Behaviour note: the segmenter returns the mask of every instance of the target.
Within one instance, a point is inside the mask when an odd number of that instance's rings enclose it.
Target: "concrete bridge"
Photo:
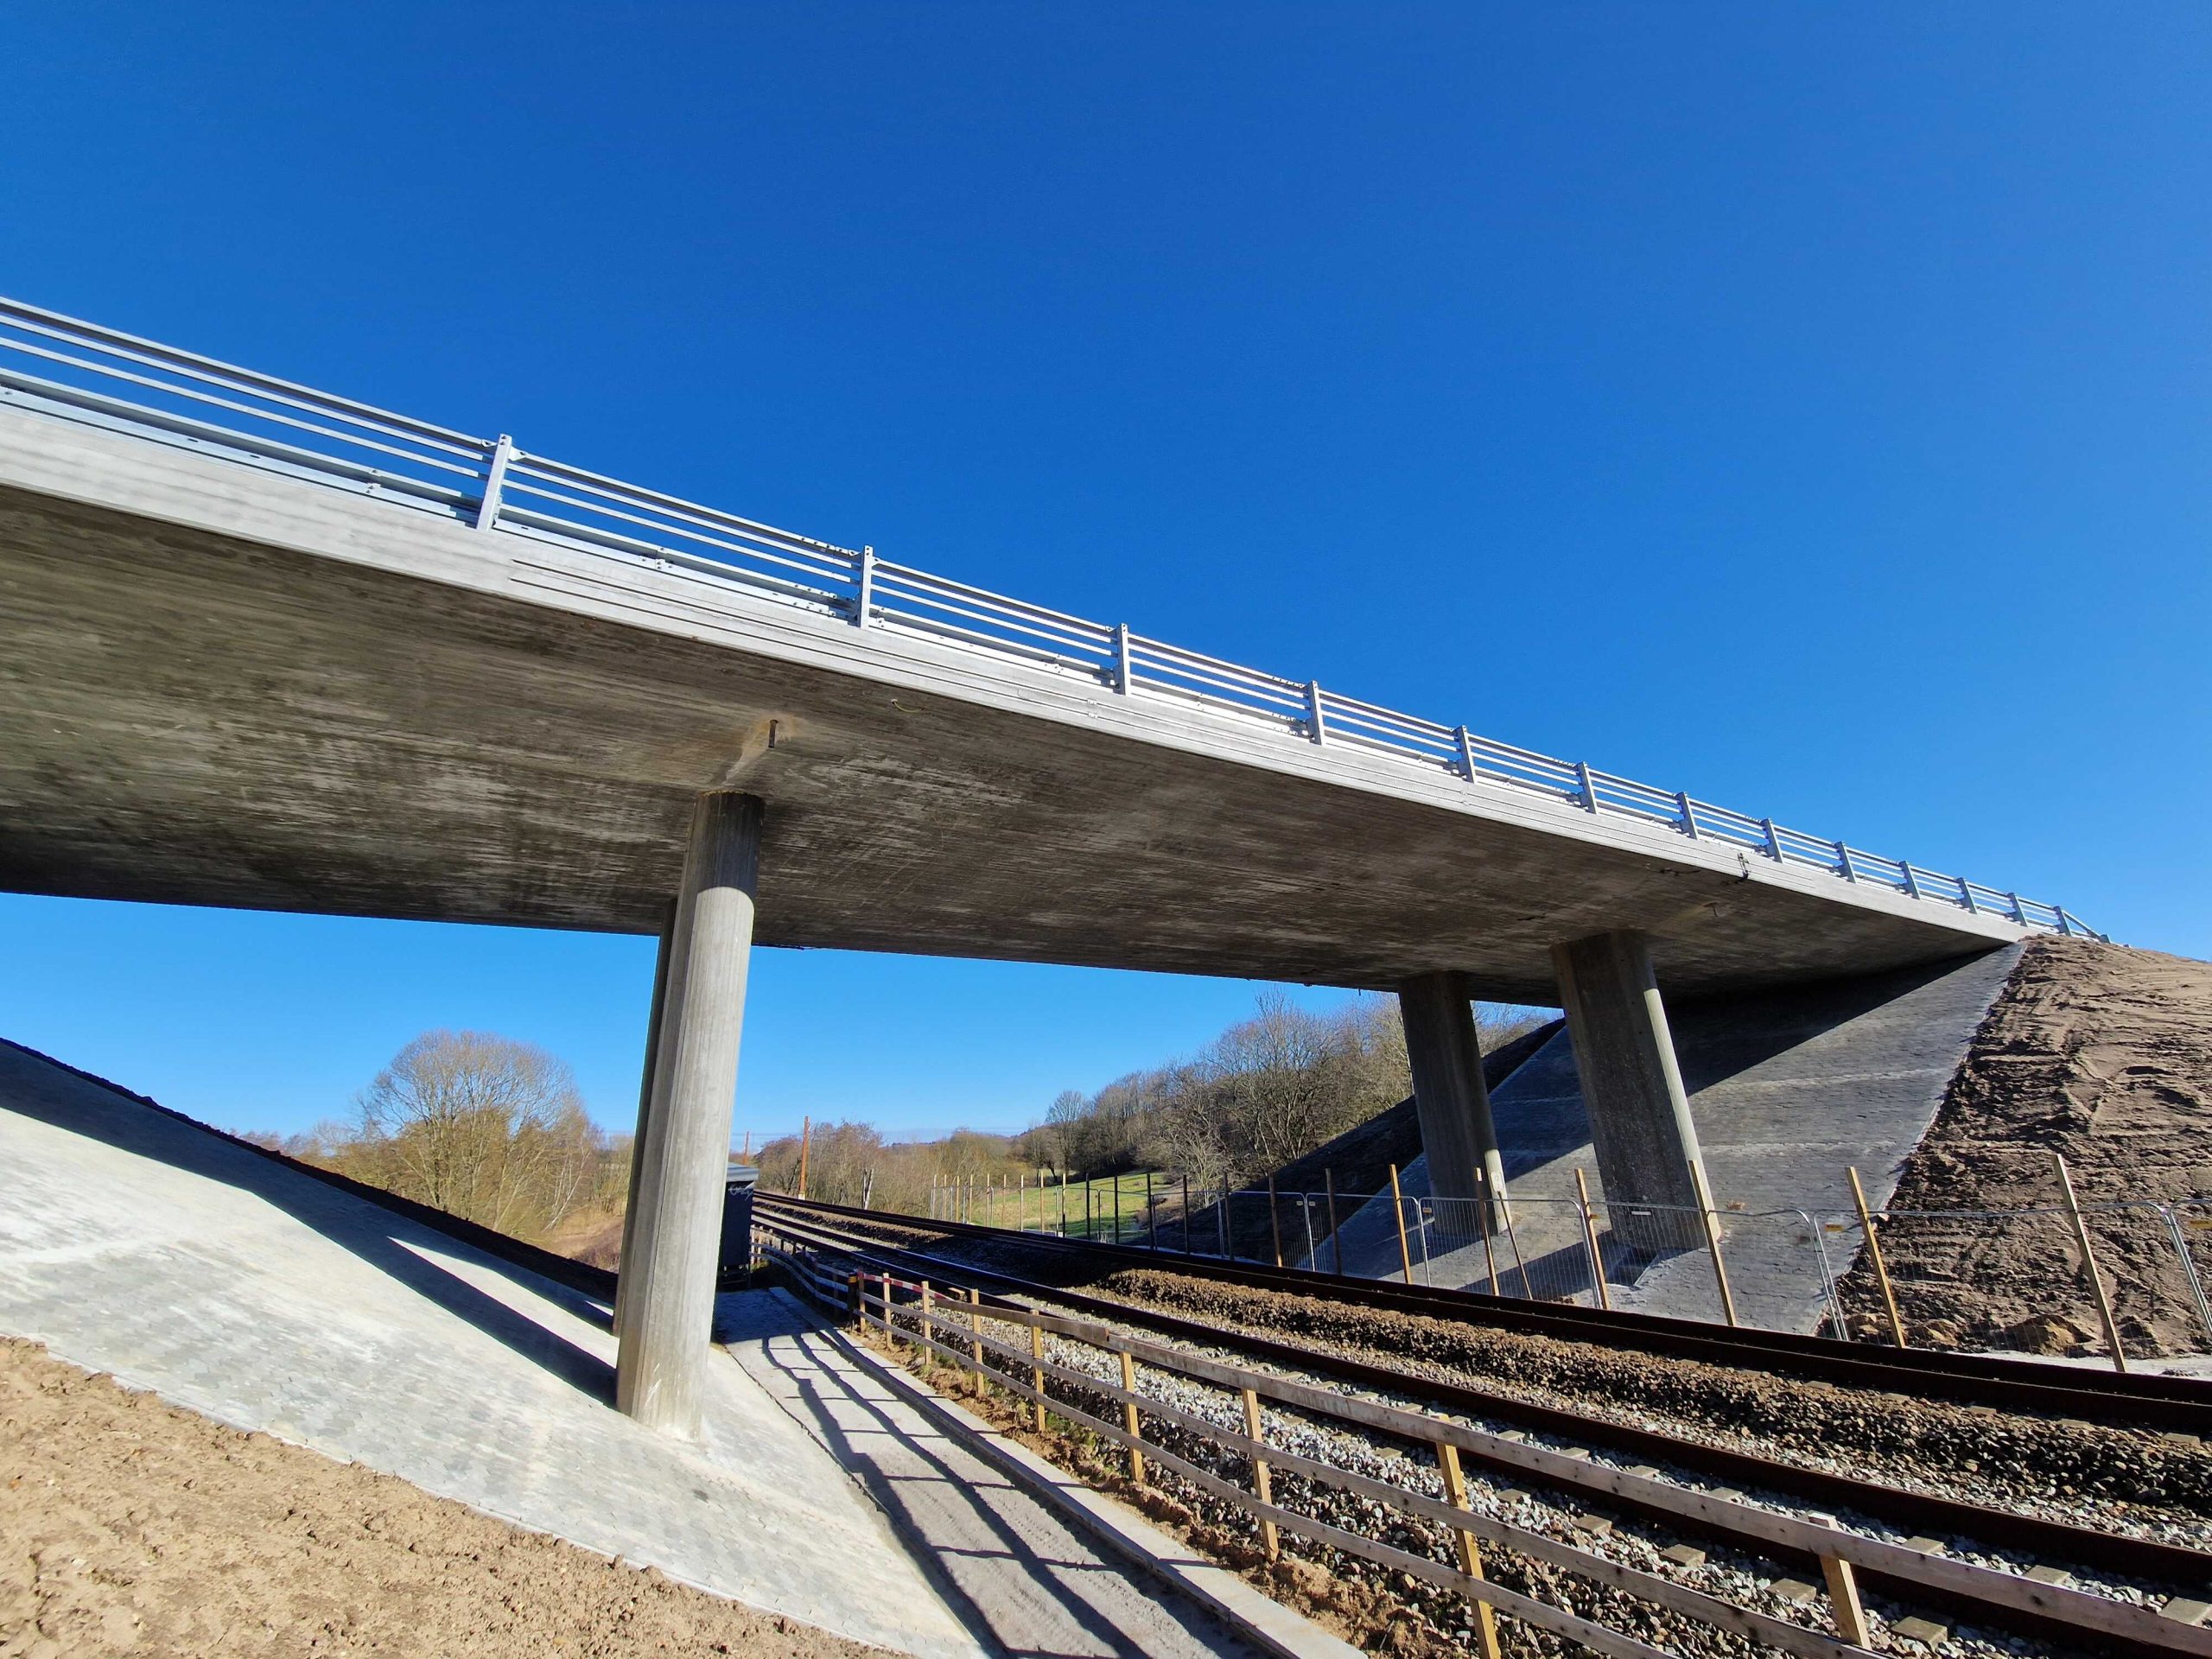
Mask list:
[[[1012,958],[1390,989],[1402,996],[1433,1191],[1465,1198],[1503,1190],[1468,1006],[1471,997],[1565,1004],[1607,1191],[1655,1204],[1703,1204],[1701,1164],[1658,988],[1708,994],[1904,968],[1989,950],[2037,929],[2087,931],[2063,909],[1136,634],[1070,617],[477,439],[9,302],[0,308],[0,886],[51,894],[652,933],[662,938],[620,1321],[624,1408],[678,1429],[694,1421],[751,944]]]

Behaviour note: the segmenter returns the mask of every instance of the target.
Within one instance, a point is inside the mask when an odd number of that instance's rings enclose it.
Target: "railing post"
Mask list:
[[[1594,815],[1600,810],[1591,769],[1586,763],[1578,761],[1573,765],[1580,788],[1580,803],[1584,810]]]
[[[1454,735],[1459,759],[1466,779],[1471,782],[1478,781],[1478,773],[1471,734],[1465,724],[1454,728]]]
[[[969,1318],[971,1342],[971,1355],[975,1369],[974,1393],[979,1399],[983,1394],[986,1383],[985,1352],[981,1333],[982,1300],[980,1287],[971,1287],[968,1288]]]
[[[495,527],[501,504],[505,477],[514,450],[511,435],[502,433],[493,446],[488,459],[485,487],[474,516],[474,528],[483,531]]]
[[[1852,861],[1850,851],[1847,843],[1840,839],[1834,843],[1840,861],[1840,871],[1845,879],[1855,883],[1858,879]]]
[[[1128,696],[1133,692],[1135,678],[1130,628],[1126,623],[1116,625],[1113,632],[1115,656],[1115,690],[1119,695]]]
[[[2027,921],[2022,900],[2017,892],[2012,892],[2006,894],[2011,902],[2013,918],[2017,925],[2025,925]]]
[[[1131,1479],[1140,1486],[1146,1483],[1145,1455],[1137,1442],[1142,1439],[1138,1408],[1134,1398],[1125,1398],[1123,1404],[1124,1427],[1133,1443],[1128,1449]],[[1126,1348],[1116,1350],[1119,1360],[1122,1385],[1125,1395],[1135,1395],[1135,1378],[1133,1357]]]
[[[1710,1189],[1701,1163],[1694,1160],[1688,1166],[1699,1202],[1703,1230],[1712,1258],[1718,1292],[1726,1322],[1731,1328],[1738,1327],[1739,1321],[1721,1252],[1721,1240]]]
[[[1678,791],[1675,798],[1681,821],[1681,827],[1687,836],[1694,841],[1700,838],[1696,824],[1694,811],[1686,791]]]
[[[2063,906],[2054,906],[2059,925],[2059,931],[2063,936],[2070,936],[2073,931],[2067,913]]]
[[[1263,1440],[1260,1405],[1255,1390],[1248,1387],[1241,1391],[1246,1436],[1255,1442]],[[1272,1505],[1271,1470],[1268,1459],[1255,1453],[1251,1461],[1255,1496],[1262,1504]],[[1266,1559],[1272,1562],[1280,1559],[1280,1544],[1276,1524],[1271,1518],[1260,1518]]]
[[[1333,1271],[1341,1277],[1344,1272],[1343,1255],[1333,1182],[1332,1167],[1325,1167],[1325,1185],[1329,1236],[1332,1243]]]
[[[1414,1281],[1400,1180],[1397,1166],[1394,1163],[1389,1166],[1389,1175],[1402,1262],[1402,1282],[1410,1287]]]
[[[1610,1312],[1610,1297],[1585,1172],[1577,1166],[1574,1175],[1586,1244],[1593,1280],[1596,1304]]]
[[[1491,1294],[1497,1296],[1501,1294],[1493,1237],[1498,1225],[1499,1205],[1491,1195],[1492,1190],[1488,1170],[1484,1168],[1478,1174],[1478,1185],[1483,1197],[1476,1200],[1476,1230],[1481,1236]],[[1426,1246],[1424,1242],[1424,1268],[1427,1269]],[[1432,1213],[1436,1201],[1432,1198]]]
[[[1916,872],[1909,861],[1900,861],[1900,867],[1908,896],[1918,900],[1923,895],[1917,879]]]
[[[2107,1287],[2094,1256],[2091,1238],[2072,1185],[2070,1174],[2063,1154],[2053,1153],[2053,1161],[2064,1206],[2083,1258],[2083,1268],[2091,1287],[2115,1371],[2125,1375],[2128,1367],[2121,1338]]]
[[[1776,826],[1770,817],[1759,820],[1764,834],[1767,854],[1778,863],[1784,862],[1784,855]]]
[[[1046,1380],[1042,1364],[1044,1357],[1044,1334],[1041,1325],[1033,1323],[1030,1326],[1033,1389],[1038,1397],[1033,1402],[1033,1431],[1041,1436],[1046,1431],[1046,1409],[1044,1402]]]
[[[874,582],[876,557],[872,546],[863,546],[857,562],[857,587],[854,620],[856,626],[865,629],[870,626],[870,619],[874,605]]]
[[[1435,1446],[1444,1482],[1446,1503],[1455,1510],[1467,1510],[1467,1491],[1457,1446],[1440,1440]],[[1484,1659],[1499,1659],[1500,1650],[1491,1604],[1478,1597],[1474,1598],[1478,1620],[1478,1653]],[[1459,1529],[1456,1534],[1460,1569],[1468,1578],[1480,1581],[1484,1576],[1478,1541],[1472,1533]]]
[[[1309,681],[1306,687],[1310,737],[1317,746],[1326,743],[1325,726],[1323,711],[1321,690],[1317,682]]]
[[[1830,1599],[1832,1613],[1838,1633],[1845,1643],[1861,1648],[1872,1648],[1872,1635],[1859,1592],[1852,1564],[1840,1557],[1823,1552],[1820,1559]]]
[[[1901,1350],[1908,1345],[1871,1211],[1856,1166],[1847,1166],[1847,1173],[1878,1287],[1883,1298],[1893,1342]]]
[[[1955,877],[1963,905],[1970,915],[1979,913],[1978,905],[1974,893],[1971,883],[1963,876]]]

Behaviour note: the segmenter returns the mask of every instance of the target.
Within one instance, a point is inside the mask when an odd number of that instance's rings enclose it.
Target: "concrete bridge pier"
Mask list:
[[[1433,1198],[1463,1201],[1439,1215],[1446,1230],[1495,1232],[1502,1226],[1502,1211],[1477,1201],[1488,1197],[1502,1202],[1507,1191],[1471,1008],[1474,993],[1467,974],[1441,969],[1407,978],[1397,989],[1414,1083],[1415,1107]]]
[[[695,807],[680,889],[659,974],[639,1138],[636,1147],[617,1310],[616,1407],[650,1427],[696,1437],[701,1427],[702,1373],[708,1361],[719,1256],[721,1211],[752,940],[763,802],[747,794],[715,792],[701,795]]]
[[[1697,1214],[1706,1184],[1702,1156],[1645,935],[1621,929],[1556,945],[1551,950],[1612,1230],[1625,1242],[1651,1251],[1696,1248],[1705,1242]],[[1636,1216],[1630,1207],[1637,1204],[1669,1206],[1658,1213]]]

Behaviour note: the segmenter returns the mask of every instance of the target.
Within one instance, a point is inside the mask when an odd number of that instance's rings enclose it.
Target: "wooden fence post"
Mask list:
[[[1248,1387],[1242,1390],[1243,1414],[1247,1436],[1256,1442],[1263,1440],[1260,1405],[1255,1390]],[[1270,1465],[1266,1459],[1255,1454],[1251,1463],[1255,1494],[1262,1503],[1272,1504]],[[1260,1518],[1266,1557],[1271,1562],[1280,1558],[1280,1543],[1276,1524],[1272,1519]]]
[[[1900,1349],[1908,1346],[1874,1221],[1856,1166],[1847,1166],[1847,1174],[1872,1263],[1885,1306],[1893,1344]]]
[[[1045,1390],[1045,1376],[1041,1364],[1044,1356],[1044,1332],[1040,1325],[1032,1324],[1029,1328],[1031,1353],[1033,1363],[1032,1376],[1033,1388],[1039,1397],[1033,1404],[1033,1426],[1035,1432],[1041,1435],[1046,1432],[1046,1408],[1042,1399]]]
[[[983,1344],[981,1334],[981,1290],[971,1286],[968,1291],[969,1317],[971,1337],[971,1354],[975,1369],[973,1387],[975,1396],[981,1398],[986,1385],[986,1372]]]
[[[1333,1271],[1340,1277],[1344,1271],[1340,1232],[1338,1229],[1332,1169],[1325,1167],[1325,1187],[1326,1197],[1326,1212],[1332,1251]]]
[[[1851,1563],[1840,1558],[1824,1554],[1820,1558],[1829,1593],[1834,1619],[1842,1641],[1857,1647],[1872,1647],[1872,1642]]]
[[[925,1280],[920,1281],[918,1287],[918,1335],[923,1344],[935,1340],[935,1331],[931,1315],[932,1294],[930,1283]],[[924,1357],[926,1364],[927,1354],[925,1348]]]
[[[1272,1172],[1268,1174],[1267,1187],[1274,1264],[1279,1269],[1283,1264],[1275,1177]]]
[[[1701,1222],[1712,1260],[1716,1283],[1726,1322],[1733,1329],[1739,1323],[1720,1248],[1720,1236],[1711,1192],[1701,1163],[1694,1161],[1689,1166],[1693,1184],[1699,1200]]]
[[[1574,1174],[1586,1249],[1592,1274],[1597,1306],[1610,1312],[1610,1299],[1585,1172],[1577,1166]]]
[[[1135,1378],[1133,1357],[1126,1348],[1118,1351],[1122,1389],[1132,1395],[1135,1391]],[[1134,1444],[1128,1447],[1131,1479],[1141,1486],[1147,1481],[1144,1452],[1139,1446]],[[1141,1439],[1141,1427],[1138,1408],[1133,1398],[1123,1402],[1124,1427],[1134,1441]]]
[[[1408,1286],[1414,1283],[1397,1165],[1394,1163],[1389,1166],[1389,1181],[1402,1262],[1402,1281]]]
[[[1435,1444],[1446,1490],[1446,1500],[1453,1509],[1468,1510],[1466,1489],[1457,1446],[1440,1440]],[[1478,1621],[1477,1646],[1482,1659],[1501,1659],[1492,1610],[1487,1601],[1475,1598]],[[1456,1535],[1460,1568],[1468,1577],[1479,1580],[1484,1576],[1476,1537],[1462,1529]]]
[[[2114,1370],[2125,1374],[2127,1370],[2126,1359],[2109,1296],[2094,1253],[2092,1242],[2074,1191],[2068,1167],[2063,1155],[2053,1153],[2053,1160],[2061,1190],[2063,1202],[2072,1225],[2111,1353]]]
[[[1500,1295],[1497,1266],[1494,1248],[1493,1235],[1499,1207],[1493,1199],[1485,1205],[1478,1200],[1477,1223],[1483,1243],[1491,1295]],[[1487,1169],[1485,1169],[1478,1175],[1478,1185],[1486,1195],[1491,1190]]]

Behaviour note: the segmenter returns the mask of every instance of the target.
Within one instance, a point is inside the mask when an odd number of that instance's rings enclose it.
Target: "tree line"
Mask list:
[[[955,1180],[1085,1179],[1151,1169],[1205,1190],[1252,1182],[1392,1107],[1412,1090],[1395,999],[1364,995],[1336,1008],[1314,1012],[1269,991],[1250,1017],[1230,1027],[1195,1056],[1118,1077],[1094,1092],[1064,1091],[1030,1128],[1013,1135],[962,1129],[935,1141],[892,1142],[865,1121],[831,1122],[766,1143],[757,1156],[763,1186],[798,1192],[803,1154],[809,1197],[908,1213],[926,1213],[933,1185]],[[606,1133],[591,1122],[569,1065],[542,1048],[488,1033],[436,1030],[408,1043],[358,1097],[354,1117],[289,1138],[248,1136],[289,1155],[599,1266],[617,1266],[632,1137]],[[1481,1006],[1476,1010],[1483,1047],[1492,1048],[1538,1023],[1527,1011]]]
[[[912,1213],[925,1213],[932,1185],[954,1179],[1091,1179],[1148,1168],[1208,1189],[1253,1181],[1389,1109],[1411,1094],[1410,1071],[1395,998],[1363,996],[1335,1009],[1314,1012],[1268,991],[1251,1017],[1231,1026],[1194,1057],[1118,1077],[1091,1094],[1067,1090],[1025,1132],[1003,1135],[963,1130],[936,1142],[890,1143],[867,1122],[848,1122],[814,1127],[806,1143],[806,1192],[814,1198]],[[798,1191],[800,1136],[769,1141],[760,1154],[762,1184],[774,1191]],[[1486,1052],[1541,1022],[1527,1010],[1478,1005],[1478,1035]]]
[[[441,1031],[424,1033],[406,1045],[359,1096],[352,1122],[326,1122],[303,1135],[245,1137],[289,1155],[519,1238],[602,1265],[613,1265],[626,1192],[630,1136],[607,1135],[590,1121],[569,1065],[541,1047],[485,1033]]]

